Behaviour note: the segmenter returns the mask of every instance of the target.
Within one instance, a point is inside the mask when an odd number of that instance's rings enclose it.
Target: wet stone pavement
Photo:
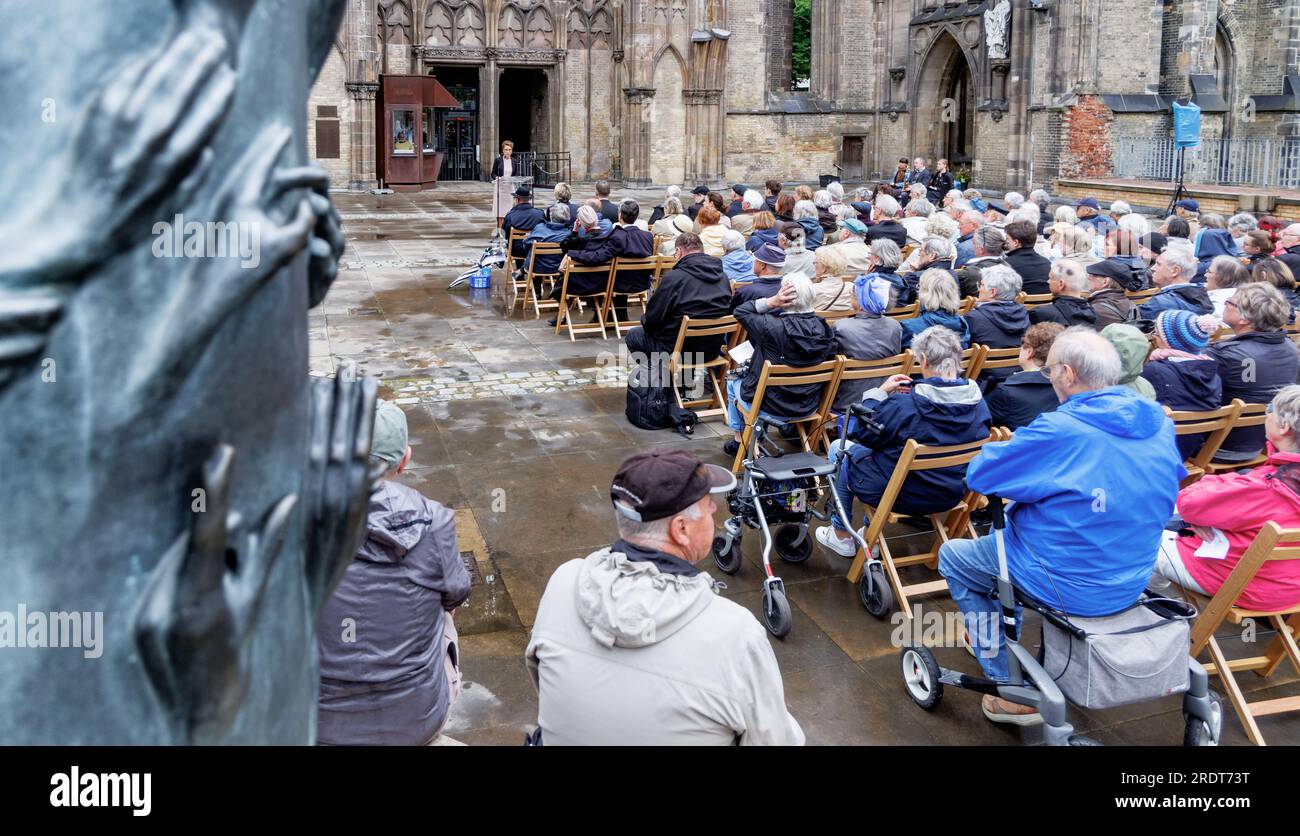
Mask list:
[[[481,184],[447,184],[431,192],[398,195],[334,194],[349,242],[338,279],[323,305],[310,313],[310,355],[313,374],[331,374],[344,360],[381,379],[381,396],[397,401],[407,413],[414,459],[400,480],[456,510],[461,554],[474,579],[471,600],[457,613],[465,685],[445,732],[465,744],[518,745],[536,721],[537,699],[522,658],[539,599],[552,572],[566,560],[583,557],[617,537],[606,490],[618,463],[630,453],[653,446],[688,449],[707,461],[729,466],[721,448],[730,432],[718,420],[700,424],[694,438],[637,429],[626,422],[618,340],[581,335],[574,343],[532,316],[507,315],[496,275],[491,291],[447,290],[449,282],[485,248],[493,226],[489,189]],[[1040,732],[992,725],[980,712],[978,695],[950,689],[933,713],[914,706],[901,684],[894,624],[871,618],[844,577],[849,562],[817,547],[805,564],[777,564],[793,609],[793,629],[785,640],[771,640],[784,677],[787,704],[812,744],[1018,745],[1041,742]],[[1110,745],[1177,745],[1183,737],[1178,698],[1103,712],[1070,710],[1075,729]],[[702,568],[727,582],[725,594],[758,616],[761,597],[761,536],[749,530],[744,539],[745,563],[737,576],[725,577],[710,562]],[[1238,678],[1252,699],[1300,694],[1300,680],[1281,671],[1266,680],[1247,673]],[[1300,743],[1300,721],[1284,715],[1260,720],[1269,743]],[[902,554],[929,548],[921,528],[901,524],[890,531],[892,548]],[[976,674],[978,665],[959,647],[937,649],[939,663]],[[1224,744],[1247,743],[1233,711],[1225,704]],[[950,599],[933,596],[918,600],[927,611],[955,612]],[[1229,655],[1247,655],[1239,635],[1224,642]],[[904,570],[904,580],[930,577],[927,569]],[[1036,642],[1038,624],[1029,618],[1026,638]],[[645,213],[656,202],[639,191]],[[1273,636],[1261,629],[1254,641],[1267,643]]]

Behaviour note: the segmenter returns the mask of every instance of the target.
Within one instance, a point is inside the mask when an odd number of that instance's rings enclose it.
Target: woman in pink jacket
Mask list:
[[[1207,476],[1180,492],[1176,509],[1193,533],[1187,537],[1166,531],[1156,566],[1153,587],[1159,588],[1171,580],[1188,589],[1211,596],[1221,588],[1264,524],[1272,520],[1284,529],[1300,528],[1300,384],[1282,388],[1267,409],[1266,425],[1268,464],[1249,471]],[[1300,603],[1300,559],[1266,562],[1245,588],[1236,605],[1264,611],[1282,610]],[[1212,544],[1217,530],[1227,539],[1227,554],[1217,558]]]

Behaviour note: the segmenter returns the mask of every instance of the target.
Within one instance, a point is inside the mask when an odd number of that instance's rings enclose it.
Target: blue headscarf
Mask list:
[[[892,285],[888,280],[872,275],[863,275],[854,280],[854,292],[859,305],[865,313],[875,316],[881,315],[889,307],[890,292]]]

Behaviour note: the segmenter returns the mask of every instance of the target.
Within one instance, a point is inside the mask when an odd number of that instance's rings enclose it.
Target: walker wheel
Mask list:
[[[784,638],[790,631],[792,624],[792,614],[788,601],[784,592],[769,586],[764,592],[762,601],[763,619],[766,628],[775,638]]]
[[[1199,718],[1189,714],[1184,714],[1185,722],[1184,746],[1218,746],[1222,722],[1222,703],[1216,694],[1210,694],[1212,722],[1208,724]]]
[[[869,563],[860,577],[857,585],[860,601],[866,610],[875,618],[882,619],[892,611],[894,604],[893,592],[881,565],[877,560]]]
[[[712,555],[715,563],[722,572],[733,576],[740,570],[743,558],[741,551],[741,541],[739,537],[723,534],[715,535],[712,547]]]
[[[1088,746],[1099,747],[1105,745],[1099,741],[1082,734],[1071,735],[1068,741],[1068,746]]]
[[[806,525],[796,524],[786,524],[777,529],[774,536],[774,546],[779,557],[784,561],[790,563],[801,563],[805,561],[811,556],[813,549],[813,543]]]
[[[939,681],[940,669],[930,648],[909,646],[903,648],[901,656],[901,671],[907,692],[916,704],[927,711],[932,710],[939,704],[943,695],[943,684]]]

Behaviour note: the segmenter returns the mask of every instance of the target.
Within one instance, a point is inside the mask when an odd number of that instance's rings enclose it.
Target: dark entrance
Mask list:
[[[479,123],[479,70],[474,67],[438,66],[430,71],[460,103],[460,110],[438,111],[437,135],[439,139],[439,148],[445,155],[439,179],[443,181],[458,180],[479,180],[481,171],[479,161],[480,128]]]
[[[968,165],[973,161],[974,113],[974,91],[968,64],[963,54],[958,50],[952,57],[945,76],[946,84],[945,88],[946,106],[949,112],[945,114],[945,154],[952,168]]]
[[[501,73],[500,86],[499,136],[501,141],[510,140],[514,142],[514,151],[516,155],[529,152],[544,152],[550,150],[548,98],[548,81],[545,72],[539,69],[507,68]]]

